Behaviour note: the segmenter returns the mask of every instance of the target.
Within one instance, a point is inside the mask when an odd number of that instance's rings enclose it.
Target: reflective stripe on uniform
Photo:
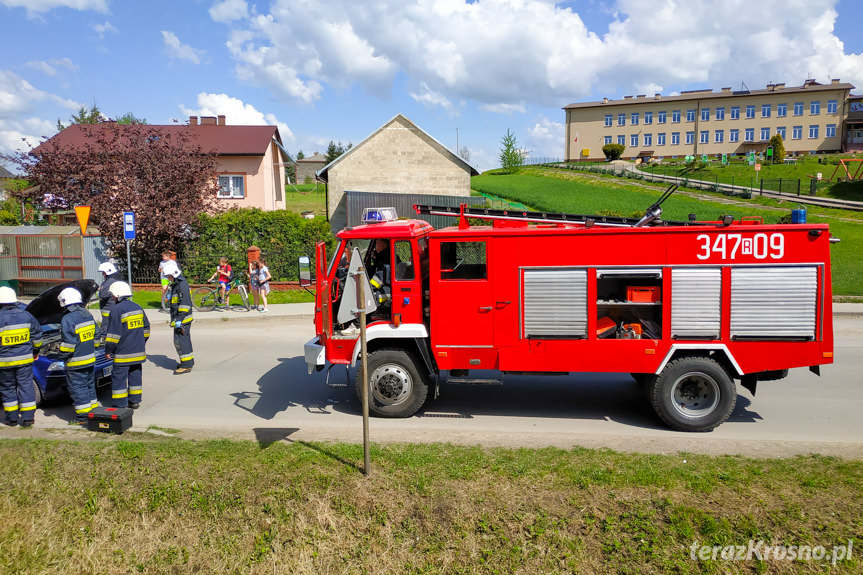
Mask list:
[[[130,395],[142,395],[142,386],[130,386],[129,391]]]
[[[36,409],[36,405],[35,401],[31,401],[33,402],[24,402],[19,405],[19,411],[31,411]]]
[[[107,334],[105,338],[105,341],[109,343],[119,343],[121,337],[115,334]]]
[[[181,362],[190,360],[194,359],[194,355],[192,354],[188,354],[184,355],[180,355],[180,360]]]
[[[95,355],[96,354],[92,353],[87,355],[74,358],[74,362],[73,360],[67,361],[67,367],[74,367],[88,365],[95,363]]]
[[[75,344],[68,344],[64,342],[60,344],[60,351],[63,352],[73,352],[75,349]]]
[[[116,391],[116,392],[112,391],[112,396],[111,394],[112,399],[115,399],[128,397],[128,393],[124,390],[120,391]]]
[[[16,411],[18,408],[18,404],[17,400],[13,402],[4,402],[3,405],[5,411]]]
[[[192,322],[193,321],[193,317],[191,316],[192,315],[188,316],[182,320],[181,324],[187,324]]]
[[[178,307],[178,312],[188,312],[191,310],[191,306],[185,305],[181,305],[179,306]]]
[[[90,411],[94,408],[94,405],[90,403],[86,403],[86,404],[75,405],[75,410],[76,414],[80,414],[89,412]]]
[[[380,289],[383,284],[382,283],[382,282],[375,277],[374,277],[369,280],[372,287],[377,288],[375,289]]]
[[[33,363],[33,358],[32,353],[26,353],[28,354],[11,357],[4,358],[0,363],[0,367],[14,367]]]
[[[135,353],[131,354],[114,354],[114,363],[128,363],[138,361],[142,362],[146,360],[146,353]]]
[[[22,327],[22,324],[12,326],[8,326],[0,332],[0,342],[4,346],[8,346],[28,343],[30,340],[30,326],[26,325]]]

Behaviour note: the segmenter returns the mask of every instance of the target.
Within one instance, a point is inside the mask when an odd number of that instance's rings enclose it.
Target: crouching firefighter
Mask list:
[[[9,426],[31,427],[35,419],[36,402],[32,366],[34,359],[42,343],[42,332],[39,322],[18,304],[15,292],[11,287],[0,287],[0,398],[5,416],[4,423]]]
[[[164,272],[170,281],[170,325],[174,330],[174,344],[179,357],[179,363],[173,373],[177,375],[189,373],[194,365],[194,357],[190,333],[191,324],[193,320],[192,311],[192,300],[188,282],[175,262],[170,262],[165,267]]]
[[[66,378],[68,390],[73,402],[76,419],[69,424],[86,425],[87,414],[98,405],[95,384],[95,368],[96,324],[91,314],[83,306],[81,294],[76,288],[68,287],[59,292],[58,300],[64,311],[61,326],[60,357],[66,361]]]
[[[131,288],[126,282],[116,281],[109,288],[115,303],[111,306],[105,332],[106,358],[113,359],[112,376],[112,407],[138,409],[142,399],[142,367],[146,357],[145,346],[150,334],[150,324],[142,308],[129,299],[132,295]]]

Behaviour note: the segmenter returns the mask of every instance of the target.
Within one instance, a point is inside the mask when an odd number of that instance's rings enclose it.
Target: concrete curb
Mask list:
[[[308,319],[311,323],[314,318],[314,303],[308,301],[307,303],[285,304],[269,304],[266,314],[255,310],[248,311],[242,310],[213,311],[207,312],[193,311],[194,324],[233,321],[266,321],[291,319],[296,320]],[[146,309],[145,312],[151,324],[165,323],[169,322],[169,314],[155,309]]]

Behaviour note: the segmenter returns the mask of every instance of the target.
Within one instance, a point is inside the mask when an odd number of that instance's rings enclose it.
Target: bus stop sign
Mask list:
[[[124,212],[124,240],[130,240],[135,239],[135,217],[134,212]]]

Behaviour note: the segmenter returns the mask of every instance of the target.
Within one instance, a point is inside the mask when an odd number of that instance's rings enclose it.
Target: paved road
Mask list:
[[[742,388],[732,418],[710,434],[672,432],[659,423],[638,387],[628,375],[585,374],[551,377],[506,377],[503,386],[441,386],[441,395],[415,417],[402,420],[371,419],[372,441],[448,441],[452,443],[513,446],[606,447],[621,450],[660,452],[739,453],[770,457],[812,452],[863,459],[863,386],[858,375],[863,371],[863,306],[846,305],[836,317],[836,364],[824,367],[820,378],[803,369],[793,370],[786,380],[762,383],[755,398]],[[173,376],[176,357],[165,315],[152,312],[153,328],[148,350],[142,407],[134,415],[134,430],[175,433],[188,438],[223,437],[253,439],[265,443],[281,440],[334,440],[354,442],[362,441],[360,406],[352,388],[328,388],[323,372],[307,375],[301,347],[313,334],[310,303],[271,307],[273,313],[242,312],[198,314],[192,333],[197,365],[190,375]],[[72,416],[70,405],[41,408],[37,415],[36,434],[82,437],[96,434],[65,425]],[[334,383],[345,383],[345,370],[336,367],[332,372]],[[3,429],[0,436],[21,436],[32,431]],[[110,396],[103,391],[100,397],[107,404]]]

